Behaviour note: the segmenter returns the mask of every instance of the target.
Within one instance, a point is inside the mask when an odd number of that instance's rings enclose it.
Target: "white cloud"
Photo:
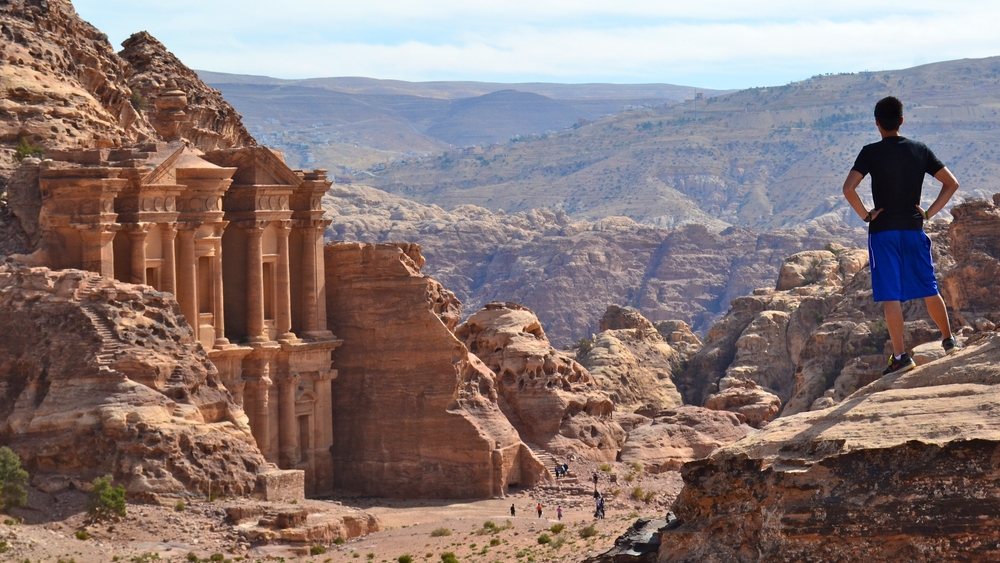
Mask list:
[[[191,0],[137,3],[120,0],[76,0],[77,10],[120,42],[130,31],[147,28],[190,66],[217,71],[291,77],[330,76],[366,76],[415,80],[454,79],[510,81],[534,80],[569,81],[671,82],[725,88],[782,83],[819,73],[900,68],[921,62],[1000,54],[1000,39],[990,22],[1000,21],[1000,6],[990,2],[957,1],[946,3],[917,0],[816,2],[723,0],[707,3],[635,0],[630,2],[510,0],[506,2],[442,0],[433,3],[397,0],[378,0],[341,2],[291,1],[280,7],[258,0],[204,2]]]

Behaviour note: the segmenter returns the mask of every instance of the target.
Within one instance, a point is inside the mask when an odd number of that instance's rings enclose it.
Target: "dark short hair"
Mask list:
[[[892,96],[888,96],[878,101],[875,106],[874,113],[876,120],[882,128],[887,131],[895,131],[899,129],[903,118],[903,105],[900,100]]]

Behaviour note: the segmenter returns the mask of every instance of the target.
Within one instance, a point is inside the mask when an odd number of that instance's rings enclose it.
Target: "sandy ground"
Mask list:
[[[129,504],[126,520],[109,524],[87,524],[84,506],[85,494],[74,490],[52,495],[31,490],[28,507],[13,510],[11,516],[0,516],[0,561],[68,563],[186,561],[192,559],[226,561],[259,561],[298,560],[309,562],[356,561],[360,563],[390,563],[408,554],[415,563],[441,562],[443,553],[453,552],[458,562],[574,562],[609,549],[615,540],[639,516],[662,516],[680,489],[681,480],[677,472],[650,475],[624,464],[607,464],[604,472],[597,464],[577,463],[575,469],[587,482],[515,491],[504,499],[473,501],[405,500],[342,496],[324,502],[308,501],[309,508],[343,512],[349,506],[378,516],[383,530],[338,544],[316,546],[314,556],[308,552],[314,546],[250,545],[227,518],[227,508],[244,500],[188,501],[180,512],[175,505]],[[606,520],[594,519],[593,484],[588,477],[594,473],[599,474],[599,488],[606,496]],[[652,493],[649,501],[633,499],[631,493],[636,486]],[[580,534],[587,526],[593,526],[594,535]],[[537,517],[536,505],[542,503],[543,517]],[[562,522],[557,519],[558,507],[563,509]],[[510,517],[511,503],[515,506],[516,516]]]

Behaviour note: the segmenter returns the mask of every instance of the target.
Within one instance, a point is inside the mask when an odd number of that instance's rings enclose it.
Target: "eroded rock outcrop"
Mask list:
[[[500,389],[493,373],[450,330],[448,324],[457,318],[458,301],[436,281],[420,273],[419,246],[406,245],[343,243],[325,247],[328,327],[345,342],[333,355],[340,374],[333,382],[334,478],[337,488],[382,496],[457,498],[502,496],[510,484],[529,486],[547,477],[547,469],[534,457],[499,407]]]
[[[684,488],[673,508],[683,525],[660,534],[659,562],[744,561],[748,562],[839,561],[904,561],[923,562],[947,560],[990,561],[1000,556],[1000,544],[995,531],[1000,513],[998,482],[1000,471],[1000,336],[990,335],[960,352],[901,375],[889,376],[863,388],[835,407],[776,419],[768,427],[683,468]]]
[[[650,423],[631,429],[621,452],[620,462],[641,462],[646,471],[653,473],[678,470],[682,465],[690,461],[703,459],[720,446],[728,445],[743,438],[752,430],[737,414],[687,405],[651,413]]]
[[[122,45],[124,49],[117,54],[130,65],[132,72],[128,79],[128,87],[141,94],[147,119],[160,137],[166,141],[186,140],[203,151],[208,151],[258,145],[242,124],[240,115],[222,97],[220,92],[208,86],[161,43],[146,31],[132,34]]]
[[[109,147],[155,139],[156,133],[147,121],[132,105],[127,79],[132,71],[128,64],[116,55],[106,35],[79,17],[68,0],[12,0],[0,4],[0,109],[4,117],[0,121],[0,144],[12,146],[21,139],[28,139],[44,148]]]
[[[631,412],[641,407],[661,409],[682,405],[682,400],[672,380],[673,375],[688,358],[687,354],[679,352],[669,344],[653,324],[642,316],[637,310],[611,305],[600,322],[601,332],[592,339],[578,343],[577,359],[590,373],[614,402],[617,410]],[[678,342],[683,342],[683,332],[674,329],[667,334],[679,333]],[[679,325],[687,326],[678,321]]]
[[[490,303],[456,328],[455,335],[496,374],[500,404],[512,423],[525,438],[552,452],[563,454],[575,453],[596,461],[613,461],[625,439],[625,432],[613,419],[614,404],[585,369],[568,355],[553,348],[546,337],[539,320],[531,310],[514,303]]]
[[[173,297],[144,286],[126,284],[77,270],[52,270],[6,264],[0,268],[0,440],[16,450],[40,487],[51,489],[110,473],[134,496],[179,495],[245,495],[263,490],[269,468],[256,447],[246,417],[220,382],[216,370],[178,310]]]

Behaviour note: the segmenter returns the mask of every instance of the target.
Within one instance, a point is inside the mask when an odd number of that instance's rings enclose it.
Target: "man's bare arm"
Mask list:
[[[856,190],[864,176],[856,170],[851,170],[843,186],[843,191],[845,198],[861,219],[864,220],[869,214]],[[881,209],[871,211],[871,219],[874,220],[877,215],[883,210]]]
[[[940,212],[959,188],[959,183],[955,177],[947,167],[944,167],[933,176],[942,183],[942,187],[938,196],[926,212],[926,218],[929,218]]]

